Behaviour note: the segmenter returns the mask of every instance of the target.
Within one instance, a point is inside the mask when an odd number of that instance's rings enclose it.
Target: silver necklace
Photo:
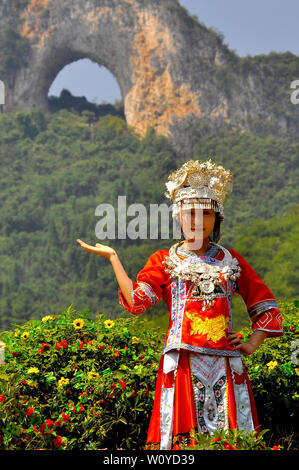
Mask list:
[[[229,279],[235,281],[240,276],[241,270],[237,259],[233,257],[227,249],[219,245],[213,244],[224,252],[224,256],[223,260],[219,260],[206,256],[189,256],[185,259],[180,259],[176,253],[176,249],[178,248],[178,244],[173,245],[169,251],[169,256],[166,256],[163,262],[165,270],[169,274],[171,278],[177,278],[182,281],[191,281],[200,291],[200,296],[203,300],[203,311],[207,307],[214,305],[216,296],[215,289],[216,285],[222,283],[221,274],[226,281]]]

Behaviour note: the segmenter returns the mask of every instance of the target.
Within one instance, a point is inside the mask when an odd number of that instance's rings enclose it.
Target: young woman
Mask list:
[[[169,324],[161,357],[156,386],[155,400],[147,438],[146,449],[175,449],[183,437],[191,441],[196,432],[211,433],[219,429],[242,429],[250,431],[259,429],[258,421],[249,379],[240,354],[252,354],[267,337],[282,336],[281,314],[272,293],[240,254],[217,244],[220,237],[220,226],[223,219],[223,204],[230,188],[231,172],[209,161],[202,162],[190,160],[168,177],[166,196],[173,201],[173,215],[180,223],[184,238],[166,250],[159,250],[152,254],[134,282],[128,277],[115,250],[99,243],[94,247],[77,240],[83,249],[105,257],[111,262],[119,285],[119,299],[124,308],[134,314],[140,314],[163,298],[170,311]],[[241,295],[247,307],[252,323],[253,333],[247,341],[242,342],[232,329],[231,303],[234,292]]]

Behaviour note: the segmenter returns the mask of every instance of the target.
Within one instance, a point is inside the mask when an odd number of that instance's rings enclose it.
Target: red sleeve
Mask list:
[[[246,305],[252,324],[252,331],[259,330],[267,332],[269,338],[270,337],[280,336],[283,334],[282,325],[282,317],[276,301],[272,293],[265,283],[261,279],[252,268],[240,254],[233,250],[229,250],[233,257],[237,258],[241,269],[241,274],[237,279],[235,292],[241,295]]]
[[[151,306],[157,304],[162,296],[163,288],[167,280],[167,275],[165,272],[162,262],[164,259],[164,250],[159,250],[150,256],[142,270],[138,273],[136,282],[132,281],[131,289],[132,307],[129,306],[124,297],[120,288],[118,290],[120,304],[128,311],[136,315],[142,313]]]

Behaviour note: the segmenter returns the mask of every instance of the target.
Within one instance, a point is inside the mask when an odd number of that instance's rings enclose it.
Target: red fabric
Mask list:
[[[142,313],[150,307],[157,304],[162,296],[170,312],[169,325],[166,337],[166,343],[173,325],[172,308],[173,295],[172,290],[172,281],[164,268],[163,261],[169,254],[169,250],[159,250],[150,256],[142,270],[138,273],[136,281],[132,281],[132,306],[128,304],[119,288],[119,301],[124,308],[135,315]],[[182,333],[180,337],[180,343],[203,348],[226,350],[233,350],[226,339],[227,333],[227,327],[223,332],[222,336],[217,339],[217,335],[213,337],[202,333],[204,322],[208,320],[215,325],[211,320],[216,319],[227,322],[229,318],[229,306],[226,297],[219,297],[215,299],[215,305],[202,311],[202,299],[195,300],[191,293],[194,288],[190,281],[186,281],[186,292],[190,293],[186,300],[182,322]],[[237,259],[241,268],[241,275],[237,278],[236,293],[241,295],[248,310],[276,300],[270,290],[241,255],[234,250],[227,250]],[[253,329],[261,329],[267,331],[268,336],[278,336],[283,334],[280,311],[270,306],[268,311],[253,316],[252,325]],[[224,255],[220,249],[215,258],[221,260]],[[227,285],[226,281],[222,277],[222,285],[225,290]],[[197,325],[200,320],[199,329],[192,329],[192,325]],[[192,323],[195,316],[197,323]],[[179,343],[174,347],[180,347]]]
[[[135,315],[141,314],[152,305],[154,300],[158,303],[162,295],[163,289],[169,281],[169,277],[165,272],[162,262],[165,255],[168,255],[169,251],[167,250],[159,250],[151,255],[142,270],[138,273],[136,281],[132,281],[132,306],[129,306],[125,298],[124,297],[120,288],[118,289],[119,299],[120,302],[123,307],[130,312]],[[141,287],[147,287],[138,284],[143,282],[148,285],[148,289],[152,289],[153,297],[151,298],[147,295],[147,291]],[[155,295],[156,299],[153,299]]]
[[[229,415],[228,413],[229,425],[230,429],[237,429],[237,423],[236,404],[234,394],[233,382],[232,375],[229,364],[228,359],[229,358],[225,358],[226,364],[227,389],[228,395],[228,403]]]
[[[267,331],[268,337],[275,337],[283,335],[282,326],[282,317],[280,312],[278,309],[272,308],[272,309],[262,313],[257,318],[253,320],[252,325],[252,331],[259,330]]]
[[[197,428],[197,423],[194,398],[193,386],[190,367],[189,356],[189,352],[185,350],[180,351],[180,355],[176,378],[175,385],[174,414],[174,419],[173,434],[174,436],[182,434],[189,433]]]
[[[190,362],[189,358],[192,353],[181,349],[175,383],[174,411],[173,432],[173,443],[172,448],[174,450],[181,438],[187,438],[192,444],[194,435],[197,430],[196,408],[194,399],[193,384]],[[147,437],[146,448],[159,448],[160,438],[160,407],[161,393],[163,382],[163,355],[159,367],[153,411],[151,418]],[[234,394],[233,380],[228,358],[226,356],[226,373],[228,405],[228,420],[230,429],[237,429],[237,419],[236,404]],[[243,374],[239,375],[235,374],[234,379],[241,383],[246,382],[249,394],[252,417],[255,430],[259,433],[260,429],[256,408],[250,382],[245,366],[243,365]]]
[[[249,377],[246,369],[244,365],[243,366],[245,379],[247,384],[250,401],[251,410],[253,421],[255,431],[257,431],[258,435],[260,432],[260,426],[258,418],[258,416],[255,403],[253,394]]]
[[[180,351],[180,356],[175,381],[174,415],[173,431],[173,435],[178,437],[183,434],[192,434],[197,427],[196,413],[195,408],[192,380],[189,359],[189,352],[184,350]],[[160,408],[161,392],[163,383],[164,381],[164,387],[168,382],[165,376],[170,374],[163,374],[163,356],[162,356],[159,367],[156,388],[154,404],[147,437],[147,448],[152,444],[159,445],[160,439]]]
[[[161,395],[163,376],[163,356],[161,356],[158,372],[156,383],[155,395],[153,409],[149,426],[147,437],[147,443],[152,443],[156,444],[160,443],[161,438],[160,437],[160,407]]]

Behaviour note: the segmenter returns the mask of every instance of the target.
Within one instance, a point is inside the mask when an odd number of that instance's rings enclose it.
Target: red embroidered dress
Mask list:
[[[132,282],[132,307],[128,305],[119,288],[119,299],[124,308],[134,314],[140,314],[163,298],[170,312],[168,328],[158,373],[154,405],[147,438],[146,449],[172,449],[182,436],[192,438],[195,432],[211,433],[218,429],[243,429],[250,431],[258,428],[258,422],[249,380],[239,352],[227,342],[227,332],[232,330],[231,303],[234,292],[241,295],[247,307],[252,323],[252,329],[266,331],[269,338],[282,335],[281,315],[272,293],[241,255],[232,249],[227,250],[219,245],[212,244],[212,248],[202,256],[176,246],[168,250],[160,250],[151,255],[144,267],[138,274],[136,282]],[[202,267],[200,282],[194,282],[192,266]],[[184,270],[178,274],[181,262],[189,275],[184,277]],[[172,263],[172,259],[179,261],[178,266]]]

